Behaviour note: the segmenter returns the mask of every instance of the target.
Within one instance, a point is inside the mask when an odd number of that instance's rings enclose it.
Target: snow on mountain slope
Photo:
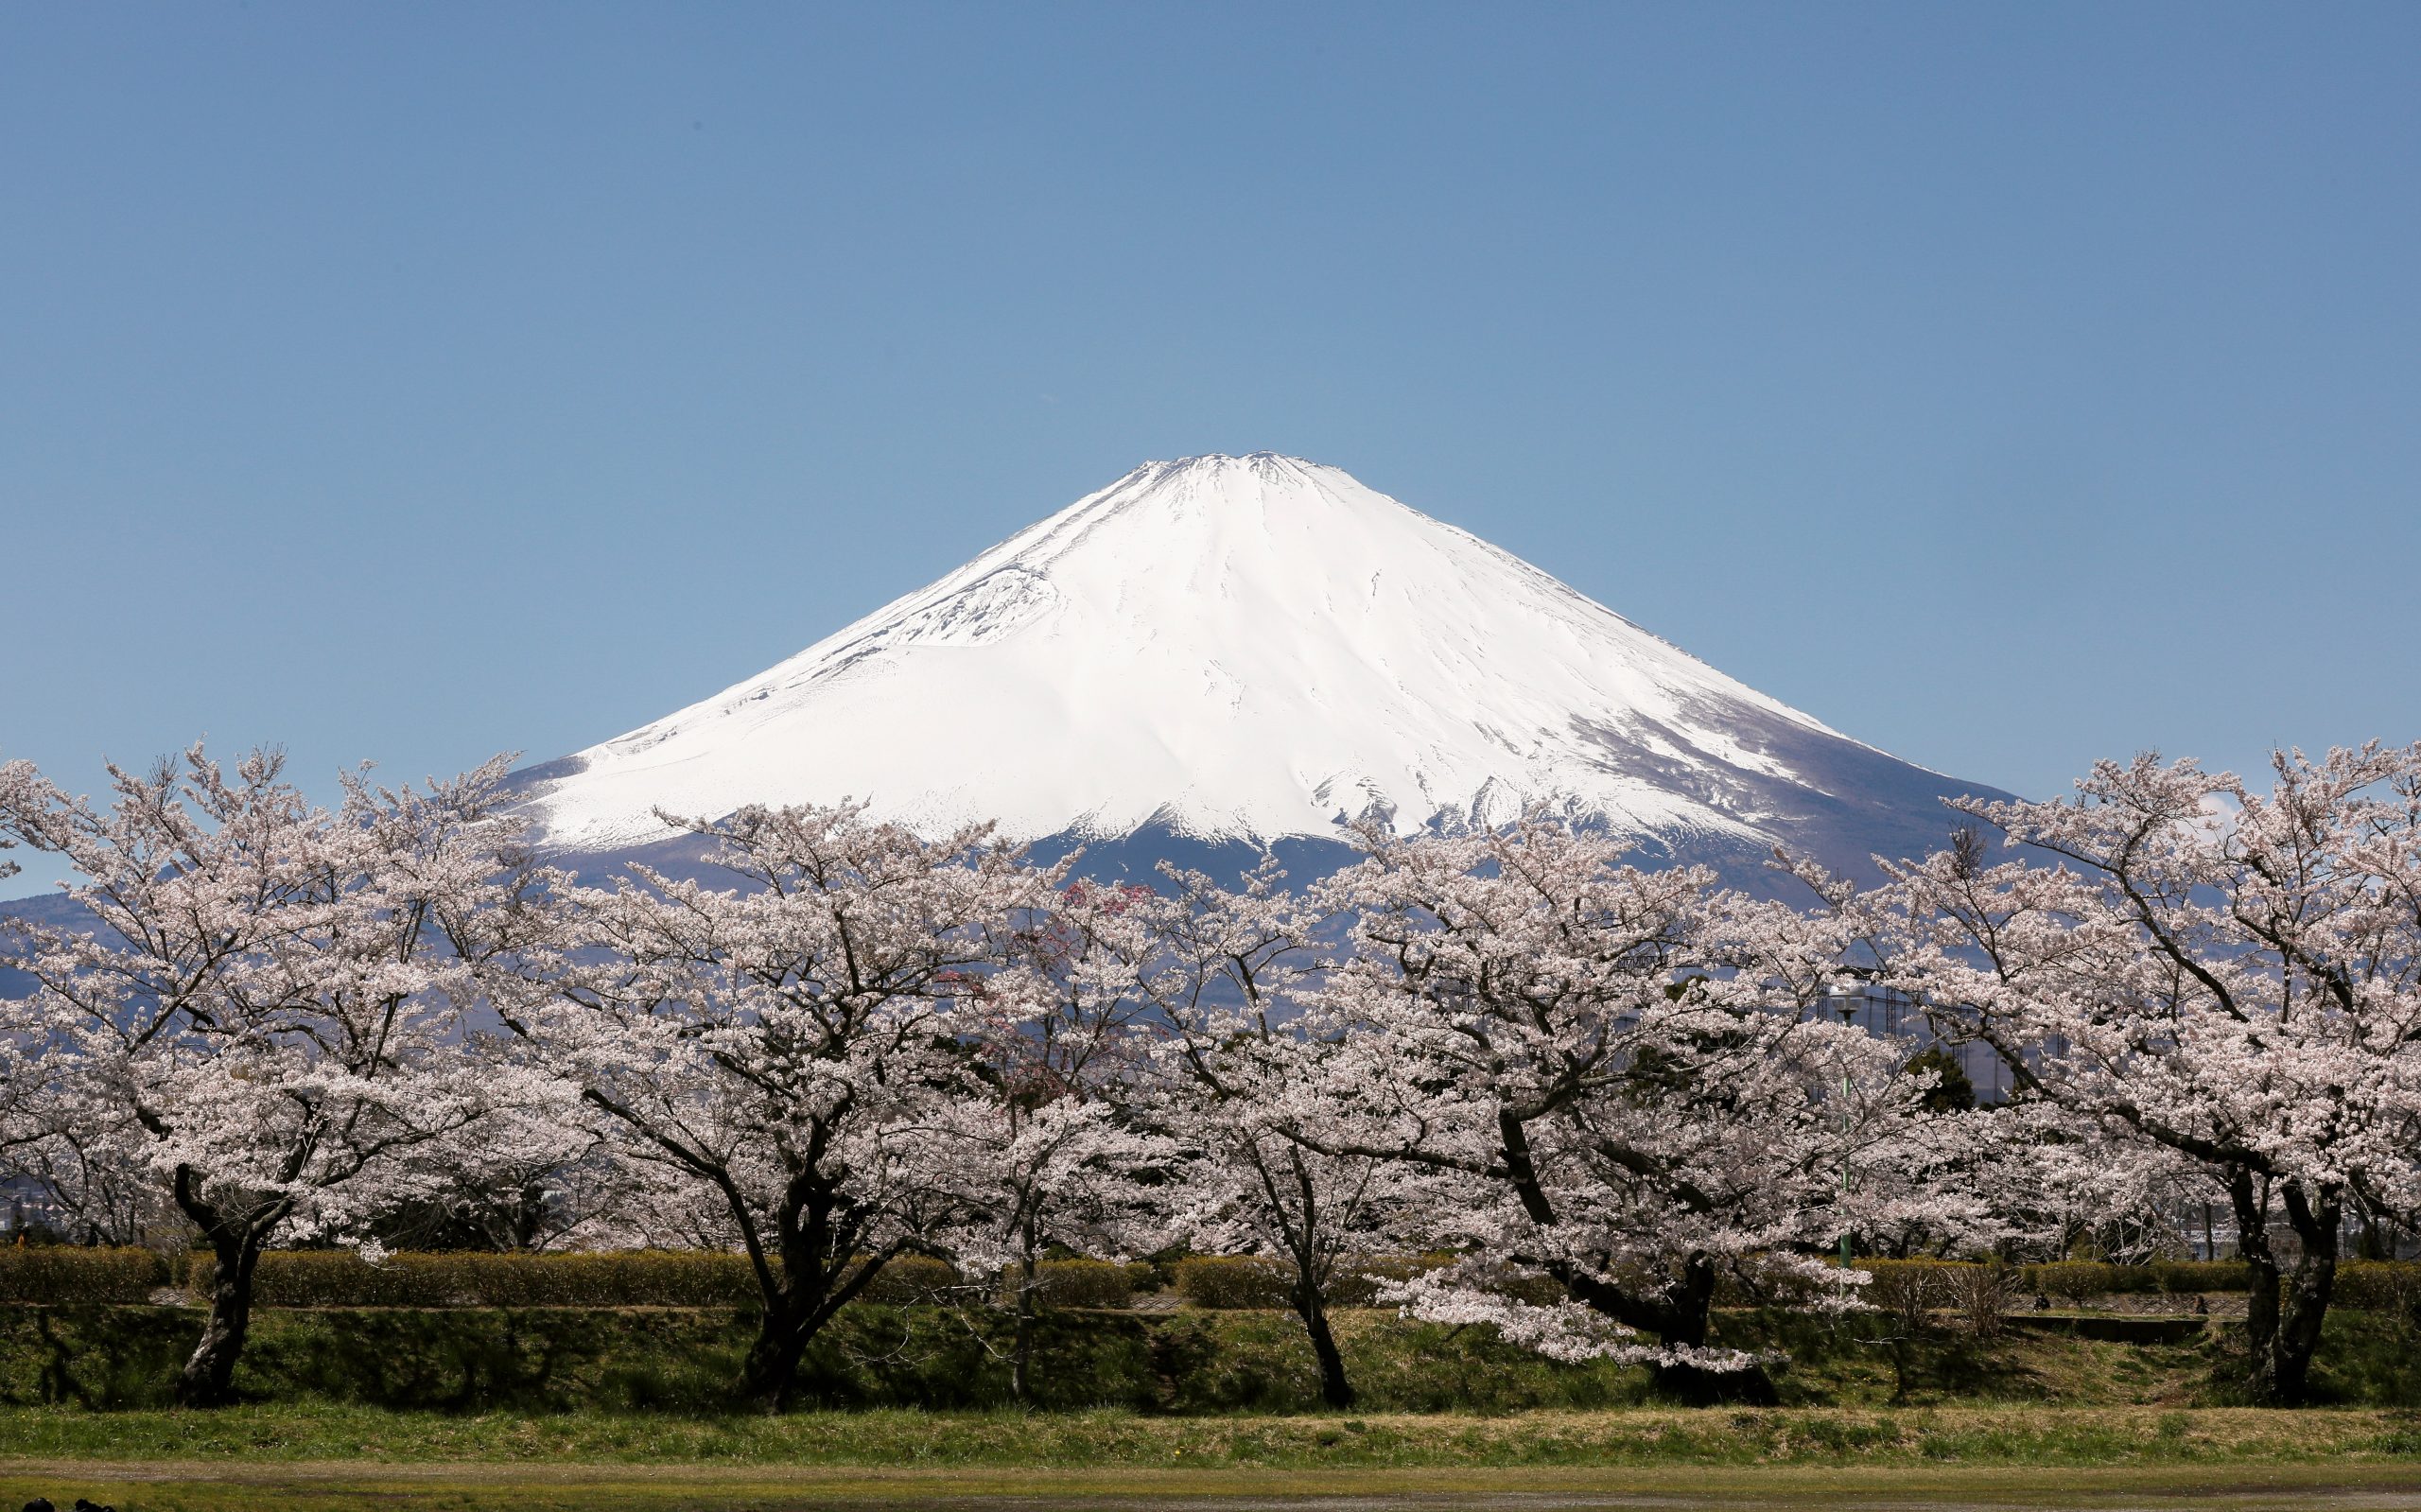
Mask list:
[[[1938,842],[1950,826],[1938,795],[1977,790],[1895,761],[1718,672],[1515,557],[1315,462],[1262,454],[1150,463],[757,677],[637,730],[526,773],[548,842],[566,851],[607,853],[664,837],[653,809],[716,817],[745,804],[866,799],[875,812],[929,831],[990,817],[1013,839],[1125,837],[1151,828],[1203,842],[1336,836],[1339,820],[1382,814],[1398,829],[1503,822],[1531,800],[1554,803],[1669,855],[1759,854],[1777,841],[1849,860]]]

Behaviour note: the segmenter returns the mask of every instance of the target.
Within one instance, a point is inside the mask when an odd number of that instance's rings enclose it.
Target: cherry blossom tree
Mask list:
[[[517,830],[496,811],[504,758],[421,791],[378,789],[353,773],[337,810],[317,808],[282,777],[279,755],[255,751],[231,775],[198,747],[143,775],[111,768],[114,800],[106,809],[62,792],[23,761],[0,767],[0,834],[66,860],[82,878],[67,890],[85,914],[81,925],[23,925],[9,958],[37,982],[31,997],[7,1004],[6,1038],[37,1053],[51,1070],[30,1113],[53,1161],[54,1190],[72,1203],[96,1201],[102,1173],[143,1172],[201,1234],[217,1260],[208,1323],[177,1384],[180,1402],[223,1403],[248,1330],[255,1263],[272,1241],[357,1234],[370,1216],[419,1184],[442,1181],[442,1166],[413,1159],[515,1096],[515,1079],[465,1055],[461,1033],[487,964],[517,947],[543,876],[517,848]]]
[[[999,931],[993,967],[962,996],[952,1028],[973,1058],[974,1083],[946,1112],[960,1147],[946,1167],[958,1182],[966,1221],[939,1241],[988,1296],[1004,1294],[1013,1320],[1010,1364],[1013,1395],[1021,1403],[1033,1399],[1032,1349],[1043,1256],[1055,1246],[1095,1259],[1122,1260],[1162,1246],[1155,1194],[1167,1179],[1176,1153],[1168,1138],[1138,1129],[1128,1114],[1127,1093],[1145,1046],[1138,1020],[1150,1002],[1143,986],[1153,942],[1142,909],[1151,895],[1146,887],[1070,882],[1043,906]]]
[[[1935,1151],[1923,1101],[1934,1079],[1903,1072],[1909,1050],[1818,1012],[1841,963],[1851,927],[1824,909],[1803,912],[1714,891],[1712,873],[1694,867],[1645,873],[1619,864],[1621,843],[1534,813],[1502,831],[1463,837],[1366,835],[1370,856],[1322,889],[1330,907],[1356,912],[1355,951],[1316,996],[1312,1026],[1339,1046],[1322,1109],[1287,1132],[1316,1150],[1385,1156],[1461,1176],[1462,1200],[1435,1209],[1437,1236],[1468,1258],[1403,1289],[1415,1312],[1446,1321],[1491,1321],[1509,1337],[1562,1357],[1609,1356],[1648,1363],[1663,1390],[1694,1399],[1766,1399],[1772,1391],[1757,1358],[1713,1343],[1709,1313],[1721,1272],[1752,1283],[1854,1280],[1815,1259],[1849,1233],[1907,1221]],[[1551,1306],[1521,1301],[1506,1282],[1523,1276],[1550,1278],[1565,1295]]]
[[[1970,847],[1894,869],[1894,902],[1905,912],[1890,980],[1923,998],[1948,1031],[1990,1044],[2010,1065],[2017,1098],[2056,1111],[2096,1165],[2137,1173],[2135,1188],[2182,1166],[2224,1191],[2254,1281],[2249,1303],[2250,1388],[2258,1400],[2290,1403],[2305,1399],[2350,1205],[2410,1214],[2421,1198],[2421,750],[2370,746],[2310,758],[2279,753],[2268,793],[2188,761],[2100,762],[2067,801],[1965,803],[1963,809],[2060,863],[1989,865]]]
[[[0,1174],[13,1182],[12,1196],[37,1198],[44,1225],[79,1242],[117,1245],[138,1244],[173,1219],[173,1208],[139,1158],[139,1138],[127,1138],[132,1120],[124,1108],[78,1095],[77,1064],[41,1037],[44,1027],[35,1015],[0,1006]],[[0,915],[0,964],[31,950],[22,921]],[[0,857],[0,879],[19,874],[17,863]],[[0,853],[15,848],[17,843],[0,831]]]
[[[971,1218],[952,1164],[967,1155],[954,1105],[978,1092],[973,1060],[958,1033],[958,1005],[997,955],[997,933],[1042,898],[1039,877],[978,826],[932,843],[848,806],[743,809],[718,821],[666,819],[713,842],[712,860],[737,885],[721,889],[637,866],[613,888],[566,891],[562,958],[541,965],[509,1017],[537,1064],[568,1080],[625,1156],[713,1198],[751,1265],[761,1295],[760,1330],[745,1362],[742,1391],[771,1411],[790,1405],[804,1351],[827,1323],[898,1255],[932,1251]]]
[[[43,1225],[73,1242],[124,1246],[183,1235],[184,1221],[145,1162],[144,1133],[123,1107],[85,1094],[79,1064],[51,1045],[36,1051],[14,1043],[0,1049],[0,1170],[17,1185],[12,1195],[36,1197]],[[0,1009],[17,1034],[34,1034],[34,1016]]]
[[[42,1137],[26,1113],[40,1103],[35,1090],[40,1081],[41,1064],[31,1052],[31,1048],[9,1037],[0,1037],[0,1175],[26,1177],[28,1158],[39,1159],[35,1147]],[[14,920],[0,916],[0,951],[9,948],[9,932],[19,928]],[[0,854],[0,880],[19,874],[20,864]],[[15,841],[0,831],[0,853],[15,848]]]
[[[514,1105],[493,1110],[459,1136],[416,1148],[407,1159],[414,1178],[367,1222],[369,1235],[387,1250],[487,1250],[500,1252],[648,1247],[626,1222],[635,1194],[624,1168],[588,1125],[570,1088],[555,1078],[526,1076],[529,1086]],[[483,1029],[468,1037],[468,1050],[511,1068],[514,1051]]]
[[[1163,867],[1170,888],[1151,911],[1159,946],[1147,980],[1156,1006],[1155,1076],[1137,1089],[1147,1117],[1190,1152],[1184,1179],[1162,1190],[1172,1225],[1210,1253],[1266,1256],[1285,1267],[1289,1304],[1301,1322],[1319,1367],[1323,1402],[1341,1410],[1356,1400],[1329,1315],[1337,1285],[1399,1235],[1415,1189],[1436,1184],[1426,1168],[1362,1153],[1330,1153],[1288,1137],[1289,1129],[1324,1127],[1335,1042],[1302,1033],[1298,1001],[1324,964],[1317,918],[1282,887],[1283,874],[1271,859],[1228,891],[1204,873]]]

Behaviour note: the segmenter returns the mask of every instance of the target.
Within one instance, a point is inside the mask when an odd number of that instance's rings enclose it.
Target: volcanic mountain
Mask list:
[[[1349,820],[1376,818],[1401,832],[1499,824],[1540,803],[1634,841],[1643,860],[1704,860],[1745,876],[1777,844],[1871,876],[1870,855],[1905,856],[1939,846],[1954,824],[1944,795],[1994,792],[1901,762],[1725,675],[1510,554],[1369,489],[1337,468],[1265,453],[1150,462],[758,676],[630,733],[520,774],[546,843],[561,853],[596,856],[656,849],[669,834],[653,810],[716,818],[743,805],[864,800],[872,813],[932,834],[980,818],[1048,853],[1076,843],[1129,862],[1204,846],[1329,850]]]

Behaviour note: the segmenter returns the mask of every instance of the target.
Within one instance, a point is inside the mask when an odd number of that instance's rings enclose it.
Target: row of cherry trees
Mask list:
[[[1760,1358],[1720,1346],[1709,1327],[1717,1282],[1855,1307],[1835,1253],[1974,1253],[2193,1196],[2226,1202],[2256,1279],[2248,1330],[2256,1395],[2301,1399],[2348,1212],[2410,1223],[2421,1184],[2421,748],[2280,756],[2269,794],[2185,764],[2102,765],[2067,802],[1966,806],[2031,856],[1996,864],[1974,833],[1864,889],[1801,865],[1794,904],[1723,890],[1706,870],[1627,868],[1618,843],[1540,814],[1494,833],[1407,839],[1367,829],[1361,863],[1297,891],[1270,862],[1236,884],[1172,869],[1149,886],[1080,883],[973,829],[933,842],[845,808],[758,809],[685,825],[711,847],[709,881],[632,866],[608,888],[583,885],[529,851],[501,788],[503,762],[414,791],[349,779],[336,809],[309,805],[265,753],[226,773],[198,749],[87,803],[19,762],[0,767],[0,841],[63,857],[78,875],[74,922],[15,924],[0,949],[36,986],[0,1010],[0,1142],[12,1173],[100,1233],[172,1208],[217,1258],[209,1319],[179,1385],[188,1403],[227,1400],[265,1247],[369,1237],[400,1210],[443,1210],[464,1191],[543,1190],[558,1243],[708,1244],[746,1254],[763,1304],[743,1389],[780,1409],[818,1332],[897,1257],[932,1254],[1007,1285],[1015,1385],[1025,1392],[1039,1260],[1052,1253],[1123,1257],[1182,1244],[1280,1261],[1332,1404],[1353,1398],[1328,1315],[1338,1287],[1378,1254],[1446,1257],[1390,1294],[1418,1316],[1486,1324],[1553,1356],[1629,1358],[1693,1399],[1769,1395]],[[1907,992],[1947,1039],[1986,1044],[2011,1067],[2012,1099],[1980,1109],[1945,1095],[1939,1056],[1838,1021],[1823,1006],[1850,981]]]

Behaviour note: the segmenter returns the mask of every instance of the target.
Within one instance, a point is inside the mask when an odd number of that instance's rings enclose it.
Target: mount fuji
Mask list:
[[[681,845],[654,811],[717,818],[743,805],[863,800],[872,814],[932,835],[983,818],[1046,855],[1084,843],[1093,864],[1136,868],[1159,856],[1280,850],[1323,866],[1346,856],[1345,822],[1371,818],[1401,832],[1501,824],[1538,803],[1631,841],[1642,862],[1705,860],[1746,881],[1775,845],[1870,878],[1871,859],[1938,848],[1955,823],[1943,797],[2002,794],[1899,761],[1721,673],[1507,552],[1376,493],[1337,468],[1263,452],[1148,463],[754,678],[634,731],[516,775],[545,845],[564,856],[670,855]]]

